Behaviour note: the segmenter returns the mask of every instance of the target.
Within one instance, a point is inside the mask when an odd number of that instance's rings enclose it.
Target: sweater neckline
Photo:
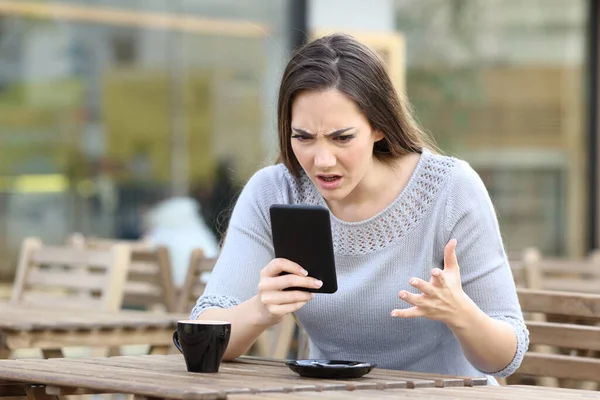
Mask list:
[[[450,173],[453,163],[453,158],[433,154],[430,150],[424,148],[417,164],[406,185],[394,200],[385,208],[370,218],[361,221],[349,222],[340,219],[333,215],[319,191],[305,174],[301,176],[293,193],[294,203],[299,204],[318,205],[327,208],[330,212],[333,241],[336,254],[353,255],[371,253],[382,249],[396,242],[414,229],[433,204],[440,190]]]
[[[318,190],[312,183],[308,177],[306,177],[313,189],[317,191],[319,200],[319,205],[325,207],[329,210],[331,219],[335,224],[350,226],[355,226],[366,225],[375,220],[381,217],[395,207],[398,202],[405,196],[405,193],[419,174],[425,158],[431,155],[430,151],[427,149],[423,149],[418,161],[405,186],[400,192],[385,208],[369,218],[359,221],[345,221],[335,216]]]

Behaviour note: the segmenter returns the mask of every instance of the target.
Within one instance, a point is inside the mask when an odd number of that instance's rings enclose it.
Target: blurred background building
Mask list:
[[[496,207],[507,249],[512,253],[533,245],[548,255],[577,256],[599,246],[598,153],[598,63],[600,7],[597,0],[166,0],[0,0],[0,254],[0,279],[12,280],[19,246],[24,237],[34,235],[49,243],[62,243],[72,231],[97,236],[134,239],[145,234],[144,216],[151,207],[172,196],[191,196],[201,205],[200,213],[218,238],[225,227],[228,208],[246,179],[257,169],[274,161],[276,150],[276,117],[277,85],[292,48],[319,34],[336,31],[351,32],[381,53],[399,90],[406,92],[423,127],[433,135],[443,151],[467,160],[482,175]]]

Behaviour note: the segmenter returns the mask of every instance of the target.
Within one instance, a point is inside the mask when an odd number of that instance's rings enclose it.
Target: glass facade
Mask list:
[[[241,183],[267,159],[274,157],[275,106],[277,84],[289,50],[287,26],[287,2],[264,0],[245,2],[230,0],[130,0],[12,1],[0,2],[0,142],[4,152],[0,160],[0,251],[11,257],[3,257],[0,276],[9,279],[14,270],[18,248],[23,237],[34,235],[49,243],[61,243],[70,232],[78,231],[91,235],[135,239],[142,231],[142,213],[157,201],[171,195],[191,194],[201,199],[211,192],[220,170],[228,176],[218,178]]]
[[[214,194],[230,199],[254,171],[275,158],[277,84],[290,52],[290,36],[299,34],[290,23],[291,0],[5,0],[0,3],[0,146],[0,252],[0,280],[11,280],[22,238],[34,235],[49,243],[62,243],[71,232],[118,238],[137,238],[144,231],[142,215],[159,200],[174,195],[189,195],[199,200],[209,224],[216,225]],[[525,246],[538,246],[544,255],[581,255],[585,250],[588,186],[585,131],[587,118],[586,92],[587,0],[385,0],[369,6],[372,13],[366,18],[362,1],[310,0],[303,16],[311,38],[327,29],[349,31],[379,51],[386,60],[396,87],[406,91],[421,125],[434,136],[443,151],[467,160],[481,175],[493,199],[509,254],[519,252]]]
[[[585,106],[587,1],[581,0],[427,0],[396,0],[396,23],[406,42],[406,82],[407,92],[420,122],[434,137],[443,151],[466,160],[478,171],[490,193],[497,211],[503,236],[509,253],[520,252],[525,246],[536,246],[546,255],[580,255],[585,251],[587,179],[586,173],[585,124],[587,111]]]

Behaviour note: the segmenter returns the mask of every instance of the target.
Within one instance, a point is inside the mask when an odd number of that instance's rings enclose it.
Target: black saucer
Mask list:
[[[309,359],[307,360],[292,360],[286,361],[286,365],[293,371],[304,377],[331,379],[342,379],[359,378],[365,375],[375,368],[376,364],[366,362],[329,360]]]

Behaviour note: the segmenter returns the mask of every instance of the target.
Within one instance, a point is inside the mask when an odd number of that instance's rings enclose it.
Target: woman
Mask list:
[[[294,313],[310,337],[310,358],[370,361],[387,368],[459,375],[507,376],[517,369],[528,346],[528,337],[492,204],[481,180],[466,162],[432,153],[423,134],[412,119],[406,104],[397,95],[381,61],[373,52],[350,36],[334,35],[311,42],[296,52],[284,72],[279,92],[278,125],[281,163],[258,171],[247,183],[234,209],[222,252],[205,292],[192,312],[192,318],[232,321],[232,336],[225,357],[230,360],[243,354],[266,328],[278,323],[287,313]],[[301,266],[285,259],[275,259],[270,235],[269,206],[276,203],[321,205],[330,208],[339,290],[334,294],[312,294],[301,291],[282,291],[288,287],[318,288],[321,283],[306,275]],[[283,270],[292,275],[279,276]]]

